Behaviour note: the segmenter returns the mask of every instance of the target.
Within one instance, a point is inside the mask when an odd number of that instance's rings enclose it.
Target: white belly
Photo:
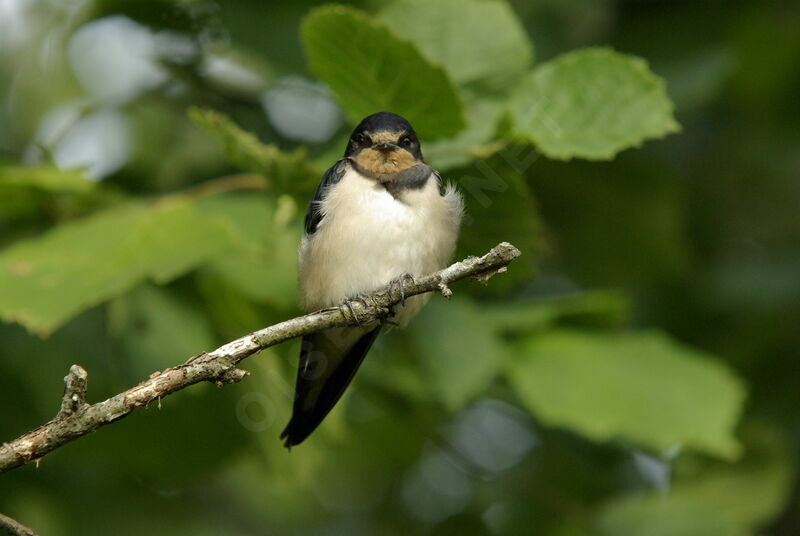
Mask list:
[[[299,275],[303,307],[308,311],[339,304],[345,299],[379,289],[406,272],[416,277],[443,268],[448,262],[454,251],[462,209],[461,196],[451,188],[444,197],[439,194],[435,178],[431,177],[422,189],[405,191],[398,201],[382,186],[350,169],[325,197],[321,207],[323,217],[315,233],[304,238],[300,246]],[[428,297],[420,296],[408,301],[404,310],[398,313],[398,321],[405,324],[424,304]]]

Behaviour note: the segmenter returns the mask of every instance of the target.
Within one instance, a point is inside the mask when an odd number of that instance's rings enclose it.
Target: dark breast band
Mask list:
[[[393,197],[398,198],[401,192],[407,190],[420,189],[424,187],[433,171],[431,167],[423,163],[420,163],[398,172],[389,174],[382,174],[371,172],[362,168],[355,161],[350,160],[351,165],[363,176],[374,180],[385,188]]]

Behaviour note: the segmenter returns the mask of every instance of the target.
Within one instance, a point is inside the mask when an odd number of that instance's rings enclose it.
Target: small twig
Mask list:
[[[0,528],[6,533],[11,536],[37,536],[37,534],[31,529],[20,523],[12,518],[0,513]]]
[[[205,197],[224,192],[246,190],[268,190],[269,186],[268,181],[259,175],[251,173],[239,173],[221,177],[196,185],[190,187],[184,190],[183,194],[194,197]]]
[[[443,297],[449,300],[452,297],[453,293],[446,283],[442,282],[440,282],[438,286],[439,291]]]
[[[272,325],[224,345],[211,352],[191,357],[183,364],[154,373],[145,381],[104,401],[93,404],[85,403],[87,380],[86,370],[74,364],[65,378],[65,391],[60,411],[53,420],[18,438],[0,446],[0,474],[38,459],[71,441],[118,420],[141,408],[174,392],[205,380],[220,385],[241,381],[248,373],[237,368],[238,363],[252,354],[290,339],[328,328],[369,323],[386,319],[391,313],[392,307],[404,298],[437,290],[446,296],[452,295],[448,285],[461,279],[474,278],[484,281],[496,273],[504,271],[507,265],[521,254],[513,245],[503,242],[481,257],[470,257],[437,272],[410,280],[399,290],[398,285],[391,283],[382,289],[349,302],[350,315],[334,307]]]
[[[67,376],[64,378],[65,386],[65,391],[62,400],[61,409],[56,418],[64,418],[77,412],[86,404],[85,399],[87,388],[88,373],[78,365],[72,365]]]

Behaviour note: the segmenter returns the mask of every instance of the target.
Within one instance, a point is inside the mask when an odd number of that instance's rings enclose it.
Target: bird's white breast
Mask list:
[[[463,204],[460,194],[450,187],[444,196],[440,195],[435,177],[431,177],[423,188],[406,190],[396,199],[383,186],[350,168],[338,183],[330,187],[321,204],[322,219],[315,233],[304,238],[300,247],[299,272],[301,294],[304,308],[309,311],[338,304],[345,299],[378,289],[405,273],[418,276],[443,268],[452,256],[456,242]],[[408,301],[398,320],[404,324],[426,302],[422,296]]]

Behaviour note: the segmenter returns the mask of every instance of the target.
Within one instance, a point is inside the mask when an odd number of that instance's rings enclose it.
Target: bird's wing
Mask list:
[[[347,169],[347,159],[341,159],[325,172],[310,201],[305,216],[305,233],[309,235],[313,234],[316,230],[318,225],[322,219],[321,204],[329,187],[339,182],[344,175]]]
[[[436,181],[438,190],[440,196],[445,196],[446,192],[446,186],[440,174],[437,170],[433,169],[432,168],[432,172]]]
[[[303,337],[292,417],[280,436],[287,448],[302,442],[322,421],[339,399],[349,384],[380,331],[381,325],[373,328],[357,328],[353,327],[329,329]]]

